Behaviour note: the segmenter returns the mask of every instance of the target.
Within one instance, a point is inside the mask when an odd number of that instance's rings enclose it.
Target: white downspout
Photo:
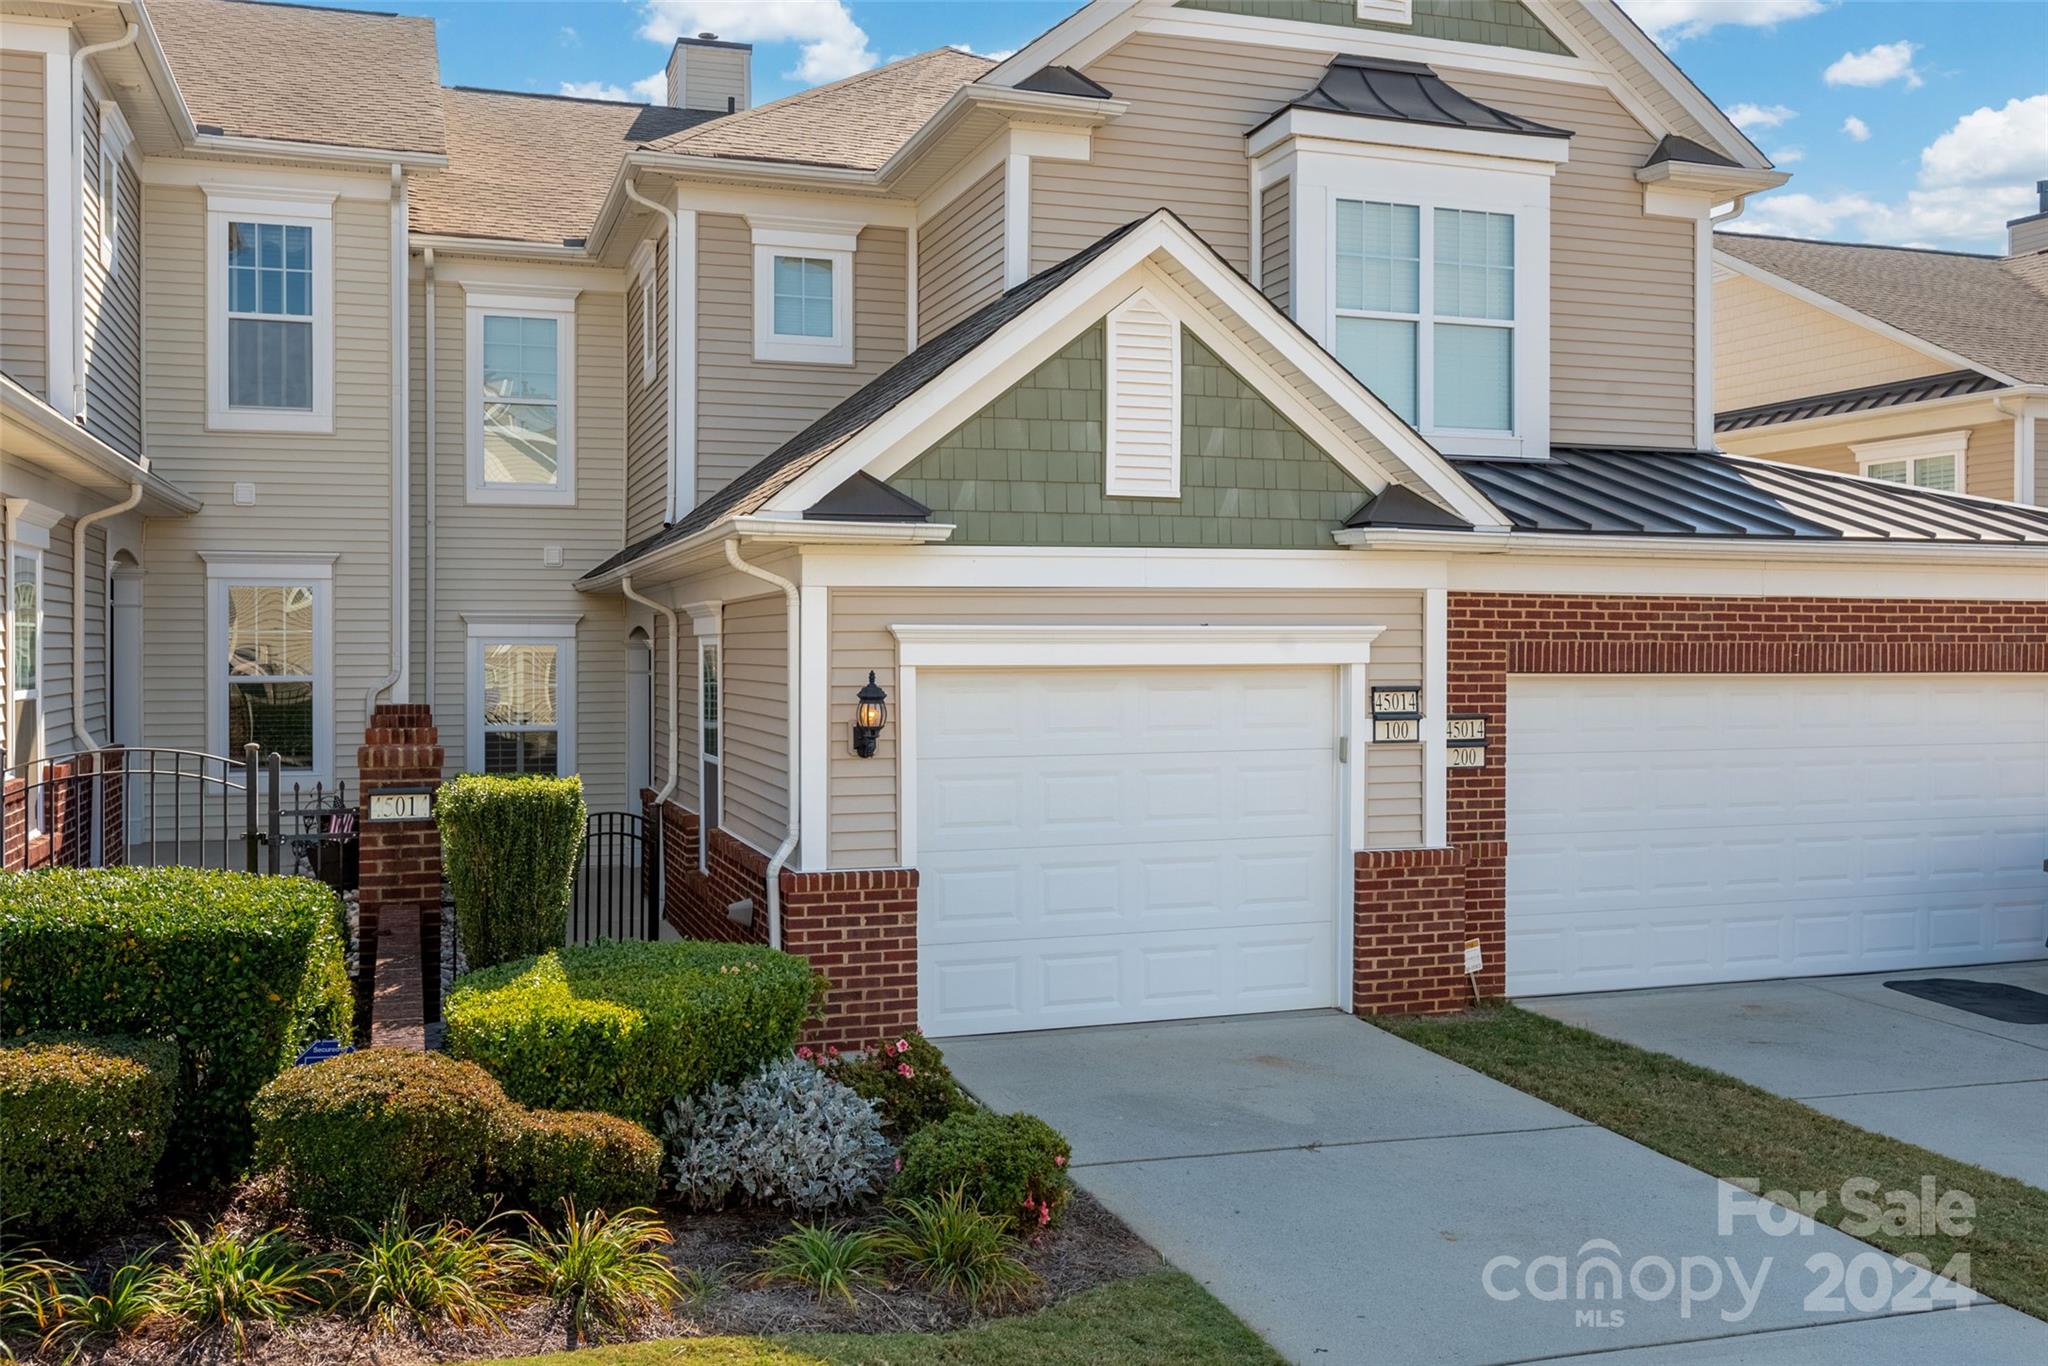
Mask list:
[[[667,520],[679,520],[684,503],[678,496],[679,490],[674,486],[679,477],[678,461],[680,430],[680,350],[682,343],[679,311],[681,274],[679,256],[680,236],[677,210],[672,206],[664,206],[640,193],[634,179],[629,177],[623,183],[627,198],[654,213],[664,226],[669,245],[669,283],[666,302],[668,330],[668,361],[666,423],[667,446],[666,477],[670,484],[667,500]]]
[[[736,570],[782,589],[786,602],[788,683],[788,741],[786,835],[770,859],[766,875],[768,906],[768,946],[782,947],[779,875],[799,842],[800,830],[800,610],[798,589],[794,583],[741,558],[736,537],[724,541],[725,557]]]
[[[95,752],[104,747],[88,728],[85,703],[85,572],[87,531],[96,523],[132,510],[142,499],[143,487],[135,481],[121,502],[76,518],[73,529],[71,642],[73,728],[85,751]]]
[[[2034,419],[2029,412],[2029,396],[2022,394],[2017,396],[2018,409],[2007,409],[2006,404],[2016,398],[2011,394],[1994,394],[1991,399],[1995,410],[2013,420],[2014,482],[2012,501],[2023,504],[2035,504],[2039,490],[2038,463],[2041,456],[2034,439]]]
[[[680,644],[676,611],[636,592],[630,574],[621,579],[622,593],[631,601],[648,608],[668,623],[671,644],[668,671],[669,690],[668,771],[666,781],[654,798],[657,807],[667,800],[678,782],[679,772],[679,729],[680,699],[678,691]]]
[[[87,169],[84,164],[85,128],[80,106],[83,102],[85,61],[89,58],[132,45],[139,37],[139,26],[131,22],[122,37],[82,48],[73,54],[70,87],[73,117],[78,123],[75,133],[74,162],[79,172],[72,189],[77,236],[75,269],[72,273],[73,298],[73,412],[77,422],[84,425],[87,415],[87,382],[85,364],[85,331],[84,186]]]
[[[409,377],[408,373],[409,307],[408,196],[404,168],[395,162],[391,166],[390,250],[391,272],[390,376],[392,457],[391,478],[391,671],[366,693],[364,719],[366,728],[380,695],[395,689],[395,698],[405,700],[409,667],[410,543]]]
[[[429,706],[437,705],[438,581],[438,486],[436,430],[438,425],[437,390],[437,287],[434,249],[430,246],[423,249],[424,327],[424,453],[424,613],[425,619],[424,698]]]

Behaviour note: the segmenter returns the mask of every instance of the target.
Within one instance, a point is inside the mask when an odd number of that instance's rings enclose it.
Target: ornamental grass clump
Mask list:
[[[553,1109],[602,1111],[654,1126],[672,1097],[693,1094],[713,1082],[739,1080],[772,1058],[788,1056],[823,987],[804,960],[762,946],[673,941],[585,944],[467,974],[456,982],[444,1007],[448,1054],[483,1065],[520,1104]]]
[[[666,1134],[670,1178],[678,1194],[697,1209],[715,1208],[737,1197],[746,1203],[804,1212],[843,1207],[880,1189],[893,1162],[894,1151],[884,1135],[875,1107],[801,1058],[781,1057],[736,1086],[717,1082],[694,1095],[679,1097],[669,1111]]]
[[[177,1324],[182,1337],[222,1342],[239,1357],[248,1351],[252,1330],[275,1329],[325,1306],[331,1271],[306,1257],[276,1229],[249,1237],[219,1225],[204,1234],[182,1220],[173,1224],[175,1256],[158,1279],[153,1296],[157,1310]]]
[[[586,813],[580,777],[467,775],[452,779],[439,788],[434,814],[441,833],[444,865],[454,897],[460,941],[469,964],[480,968],[540,954],[563,945],[576,868],[585,831]]]
[[[566,1326],[572,1347],[590,1340],[593,1328],[629,1332],[640,1316],[662,1311],[679,1301],[683,1293],[666,1251],[669,1241],[666,1229],[647,1209],[632,1209],[609,1215],[595,1210],[579,1215],[574,1204],[566,1201],[553,1225],[529,1216],[529,1236],[515,1246],[514,1256],[526,1285],[551,1301],[557,1318]]]
[[[373,1332],[393,1332],[407,1328],[427,1337],[444,1321],[458,1328],[502,1326],[501,1312],[513,1301],[512,1285],[518,1265],[518,1249],[512,1241],[487,1230],[451,1223],[413,1225],[403,1199],[378,1226],[358,1225],[361,1243],[350,1252],[340,1271],[344,1287],[337,1306],[351,1316],[364,1320]]]
[[[150,1188],[168,1137],[178,1072],[178,1050],[161,1040],[54,1033],[28,1035],[0,1043],[0,1199],[20,1232],[71,1239],[119,1226]]]
[[[0,1038],[48,1030],[176,1041],[179,1073],[164,1166],[173,1175],[202,1180],[231,1176],[246,1161],[251,1140],[250,1101],[312,1039],[350,1036],[354,996],[344,968],[344,920],[340,898],[317,881],[183,868],[51,869],[0,880],[0,956],[8,983],[0,995]]]
[[[821,1304],[830,1296],[839,1295],[850,1307],[856,1304],[854,1290],[878,1280],[887,1260],[881,1235],[875,1231],[796,1222],[791,1232],[777,1238],[760,1252],[763,1267],[758,1278],[764,1284],[787,1282],[811,1287]]]
[[[878,1245],[887,1256],[905,1264],[925,1283],[948,1297],[963,1299],[972,1311],[984,1304],[1019,1300],[1037,1284],[1038,1278],[1017,1256],[1016,1222],[1009,1215],[984,1212],[957,1187],[937,1196],[892,1201],[889,1220]]]

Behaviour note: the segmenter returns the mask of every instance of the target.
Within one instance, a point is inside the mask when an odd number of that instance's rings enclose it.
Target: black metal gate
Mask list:
[[[641,814],[626,812],[599,812],[589,814],[576,876],[566,940],[573,944],[600,940],[652,940],[659,937],[658,874],[658,840]]]

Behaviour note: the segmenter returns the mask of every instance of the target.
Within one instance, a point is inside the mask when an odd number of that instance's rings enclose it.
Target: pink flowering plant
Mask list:
[[[830,1047],[814,1059],[833,1077],[876,1105],[889,1132],[901,1138],[967,1108],[970,1104],[955,1081],[939,1049],[921,1034],[914,1031],[880,1037],[859,1055],[843,1054]]]
[[[957,1188],[984,1211],[1014,1219],[1021,1233],[1033,1234],[1055,1223],[1073,1191],[1068,1171],[1071,1153],[1067,1140],[1047,1123],[1029,1114],[1000,1114],[976,1108],[924,1128],[906,1140],[901,1149],[902,1167],[892,1187],[892,1194],[905,1199],[935,1196]]]

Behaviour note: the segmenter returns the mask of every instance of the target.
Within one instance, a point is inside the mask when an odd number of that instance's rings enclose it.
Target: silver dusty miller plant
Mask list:
[[[696,1209],[717,1207],[739,1192],[746,1202],[801,1212],[839,1207],[878,1190],[895,1156],[874,1105],[809,1062],[793,1057],[770,1063],[738,1084],[715,1083],[694,1096],[678,1097],[667,1111],[665,1140],[672,1181],[678,1193]]]

